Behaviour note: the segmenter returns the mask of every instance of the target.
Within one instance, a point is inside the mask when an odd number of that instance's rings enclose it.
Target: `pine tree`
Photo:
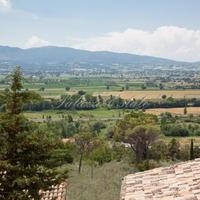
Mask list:
[[[55,161],[55,152],[61,144],[55,136],[47,131],[40,130],[36,124],[30,122],[23,116],[22,111],[23,103],[29,101],[34,97],[28,91],[24,91],[22,82],[23,78],[20,68],[16,68],[11,77],[11,84],[10,89],[7,93],[6,102],[6,112],[0,116],[0,137],[1,141],[0,148],[1,146],[0,155],[0,199],[5,200],[39,200],[40,196],[39,191],[47,189],[52,185],[60,183],[65,177],[63,174],[61,176],[57,171],[57,167],[62,163]]]

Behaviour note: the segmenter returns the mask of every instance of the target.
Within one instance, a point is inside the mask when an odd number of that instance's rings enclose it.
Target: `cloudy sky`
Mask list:
[[[117,52],[124,52],[136,54],[156,56],[187,61],[200,61],[200,0],[0,0],[0,45],[6,45],[26,48],[50,45],[65,46],[91,50],[105,50]]]

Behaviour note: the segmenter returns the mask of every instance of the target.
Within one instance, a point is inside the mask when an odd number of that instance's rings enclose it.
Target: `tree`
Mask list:
[[[121,141],[125,138],[127,133],[135,128],[135,127],[140,126],[148,126],[148,125],[152,126],[156,125],[158,121],[157,116],[150,114],[149,114],[142,112],[132,112],[129,114],[125,115],[124,119],[117,121],[116,128],[115,126],[114,132],[114,136],[115,140],[120,141]]]
[[[170,142],[168,146],[168,150],[170,158],[174,161],[180,157],[180,144],[174,137]]]
[[[43,91],[45,91],[45,87],[41,87],[40,89],[39,87],[39,91],[45,92]]]
[[[162,83],[159,84],[159,89],[162,90],[164,89],[164,87]]]
[[[97,103],[97,97],[90,95],[91,94],[86,94],[85,96],[85,100],[89,103],[96,105]]]
[[[162,126],[162,131],[165,136],[171,136],[176,137],[174,136],[181,137],[185,137],[189,136],[190,132],[189,131],[186,127],[183,126],[178,124],[179,125],[173,124],[168,125]]]
[[[168,124],[171,124],[175,122],[175,119],[170,112],[164,112],[166,113],[161,113],[160,117],[161,119],[160,120],[161,124],[161,128],[162,128]]]
[[[100,130],[106,128],[106,125],[102,122],[98,121],[100,122],[95,122],[92,127],[92,131],[97,134],[98,134],[102,131]]]
[[[100,146],[99,144],[93,151],[91,156],[93,160],[97,162],[100,166],[107,162],[110,162],[113,158],[113,151],[111,147],[105,142],[102,142]]]
[[[150,159],[154,159],[158,161],[161,160],[166,160],[168,151],[167,150],[167,146],[166,142],[162,140],[159,140],[153,144],[150,150],[150,154],[149,152],[150,156],[149,154]]]
[[[127,90],[129,90],[129,85],[127,83],[125,86],[126,91]]]
[[[61,163],[56,161],[58,155],[54,152],[60,148],[61,142],[55,135],[39,128],[36,124],[30,122],[23,116],[22,111],[23,103],[31,100],[31,96],[23,91],[23,86],[22,82],[23,78],[20,68],[16,68],[11,77],[11,84],[6,101],[6,112],[0,116],[0,137],[4,143],[0,152],[0,199],[7,200],[30,200],[34,199],[39,200],[40,196],[39,191],[47,189],[52,185],[58,184],[67,177],[57,171],[57,167],[61,165]],[[60,156],[58,160],[63,160]]]
[[[164,100],[168,97],[165,95],[166,94],[162,95],[162,99]]]
[[[99,94],[98,99],[99,104],[103,104],[104,102],[104,101],[101,95],[100,96]]]
[[[141,89],[144,90],[147,88],[146,85],[142,84]]]
[[[68,87],[67,85],[65,88],[66,91],[69,91],[70,89],[69,85]]]
[[[70,123],[74,121],[72,116],[70,115],[68,115],[68,120],[67,118],[68,123]]]
[[[195,140],[191,139],[190,150],[190,160],[193,160],[194,158],[194,141]]]
[[[150,145],[155,142],[158,138],[159,134],[159,130],[152,126],[136,126],[132,131],[128,131],[127,135],[126,136],[123,141],[126,143],[130,144],[131,149],[132,149],[135,154],[136,158],[136,162],[138,163],[145,159],[148,159],[148,153]]]
[[[184,109],[184,115],[188,114],[187,113],[187,106],[185,106]]]
[[[82,163],[84,155],[91,151],[91,150],[93,147],[93,137],[91,133],[86,133],[88,132],[84,133],[78,134],[74,136],[75,142],[77,146],[79,154],[80,154],[79,165],[78,170],[79,174],[81,173],[82,165]]]
[[[86,94],[86,92],[82,90],[80,90],[79,92],[78,90],[78,95],[82,96]]]

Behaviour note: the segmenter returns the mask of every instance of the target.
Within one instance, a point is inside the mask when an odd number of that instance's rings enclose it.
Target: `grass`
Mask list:
[[[133,173],[135,172],[135,168],[127,163],[128,162],[117,162],[113,161],[104,165],[100,167],[99,166],[94,168],[94,176],[92,180],[91,175],[91,169],[89,166],[85,165],[83,166],[83,170],[81,174],[79,175],[77,171],[77,166],[75,165],[72,166],[72,169],[69,173],[69,185],[67,195],[67,199],[80,200],[115,200],[119,199],[120,195],[120,191],[122,178],[128,174]]]
[[[62,119],[62,116],[72,115],[72,117],[76,120],[100,120],[104,121],[109,120],[115,120],[119,118],[119,116],[123,116],[122,110],[115,110],[101,109],[102,108],[93,110],[86,111],[69,111],[57,110],[53,110],[38,112],[24,112],[24,115],[31,120],[42,119],[49,115],[51,116],[53,120],[57,120]]]

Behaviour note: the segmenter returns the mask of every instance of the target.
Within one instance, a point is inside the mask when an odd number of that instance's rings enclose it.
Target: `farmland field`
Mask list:
[[[116,91],[116,88],[114,88],[108,92],[103,91],[103,88],[100,87],[95,90],[99,92],[92,92],[96,89],[94,87],[91,91],[90,88],[82,88],[80,87],[67,92],[62,88],[49,88],[44,90],[46,91],[37,91],[36,89],[32,89],[42,95],[45,98],[53,98],[58,99],[62,95],[66,94],[70,94],[71,95],[76,93],[77,91],[82,90],[87,91],[95,96],[101,95],[103,97],[108,97],[111,95],[125,99],[134,99],[132,98],[139,99],[154,100],[161,99],[162,95],[166,95],[168,97],[172,97],[176,99],[187,98],[200,98],[200,90],[155,90],[151,90],[123,91]]]
[[[159,108],[155,109],[150,109],[146,110],[146,112],[152,114],[156,115],[160,115],[161,113],[170,112],[171,114],[178,115],[183,115],[184,113],[184,108]],[[200,107],[188,107],[187,110],[187,114],[200,115]]]
[[[166,95],[168,97],[172,97],[176,99],[184,98],[200,98],[200,90],[158,90],[146,91],[142,90],[144,91],[131,91],[113,92],[115,91],[107,92],[103,92],[99,93],[99,91],[93,94],[97,96],[100,95],[104,97],[108,97],[111,95],[120,97],[124,99],[131,99],[133,98],[138,99],[142,99],[142,98],[150,100],[153,99],[161,99],[162,95]]]

